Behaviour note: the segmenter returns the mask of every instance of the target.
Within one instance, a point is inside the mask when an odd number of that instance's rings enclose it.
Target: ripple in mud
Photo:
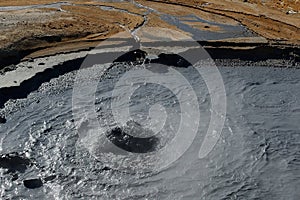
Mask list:
[[[262,88],[264,87],[256,84],[254,88],[253,88],[247,93],[244,96],[245,101],[250,105],[257,108],[272,109],[279,109],[288,107],[293,101],[294,103],[294,96],[288,91],[283,88],[281,90],[278,85],[271,88],[270,87],[266,88]]]
[[[2,113],[8,119],[6,123],[0,125],[0,137],[2,152],[0,171],[8,172],[3,163],[27,167],[24,173],[17,172],[1,175],[0,181],[0,199],[164,199],[175,199],[179,196],[186,199],[299,199],[298,187],[299,183],[299,126],[300,108],[299,99],[300,73],[289,69],[280,71],[269,68],[252,68],[224,68],[220,69],[224,79],[228,98],[228,108],[226,126],[223,131],[222,137],[207,159],[197,160],[203,132],[207,130],[206,122],[210,121],[209,98],[204,83],[198,80],[195,74],[187,68],[179,68],[189,80],[201,90],[199,94],[201,114],[200,131],[194,143],[182,158],[169,168],[158,173],[152,171],[156,166],[156,160],[147,158],[144,154],[135,154],[129,160],[122,159],[122,155],[115,155],[101,151],[102,141],[93,136],[86,145],[95,144],[93,151],[79,145],[75,120],[72,114],[72,85],[75,73],[61,76],[42,85],[40,89],[23,100],[9,101]],[[147,114],[150,106],[160,103],[168,108],[168,115],[173,120],[159,138],[158,145],[163,145],[173,137],[180,119],[175,118],[179,111],[173,94],[165,88],[147,84],[140,87],[133,96],[130,111],[140,110]],[[105,128],[102,135],[112,132],[113,127],[119,127],[125,133],[135,137],[149,138],[154,134],[138,127],[136,123],[133,128],[112,123],[112,116],[109,112],[112,96],[110,92],[119,76],[132,68],[120,65],[119,69],[114,67],[109,70],[110,79],[105,76],[101,78],[96,97],[96,106],[100,108],[98,120]],[[44,185],[33,190],[25,186],[23,180],[29,181],[29,187],[33,187],[32,180],[39,178]],[[20,153],[14,157],[5,153],[14,151],[29,152],[34,166]],[[133,115],[133,120],[143,124],[148,122],[146,116]],[[90,77],[83,77],[82,84]],[[9,157],[21,162],[12,162]],[[100,72],[102,66],[94,70]],[[96,130],[97,137],[101,131]],[[172,156],[173,151],[166,156]]]

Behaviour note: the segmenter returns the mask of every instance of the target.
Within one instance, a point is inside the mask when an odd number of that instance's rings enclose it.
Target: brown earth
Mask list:
[[[111,3],[88,0],[69,0],[70,5],[63,5],[61,9],[51,8],[34,8],[10,11],[0,11],[0,61],[18,56],[21,58],[26,57],[36,57],[55,54],[61,52],[67,52],[85,49],[89,49],[97,45],[101,41],[119,32],[127,30],[133,30],[144,23],[144,16],[147,9],[139,8],[130,2]],[[169,0],[165,1],[159,0],[152,1],[138,0],[138,2],[164,13],[182,16],[193,13],[201,18],[219,23],[235,25],[240,23],[259,35],[261,38],[254,37],[249,39],[237,38],[227,39],[226,42],[241,43],[246,42],[265,42],[261,39],[266,38],[270,44],[289,45],[300,46],[300,17],[299,10],[300,8],[298,0],[283,1],[275,0],[270,0],[265,3],[255,0],[249,0],[246,2],[239,0]],[[18,6],[55,3],[60,1],[50,0],[0,0],[0,6]],[[178,28],[160,19],[158,14],[153,12],[147,15],[148,21],[146,27],[162,27],[180,31]],[[221,28],[217,26],[208,26],[206,23],[189,23],[196,28],[217,32],[222,32]],[[129,12],[121,12],[117,10],[103,10],[98,6],[108,6],[124,10]]]
[[[23,0],[13,0],[9,1],[5,0],[0,0],[0,6],[19,6],[34,5],[39,4],[52,3],[57,1],[51,0],[27,0],[29,1]]]
[[[158,0],[149,0],[147,5],[153,4],[158,2],[165,5],[170,4],[182,6],[189,8],[193,8],[209,13],[230,18],[239,22],[251,30],[264,37],[273,43],[292,44],[300,45],[300,3],[296,0],[285,1],[286,6],[282,7],[277,4],[281,1],[270,0],[265,3],[255,3],[259,1],[246,2],[239,0],[221,0],[223,1],[215,0],[164,0],[166,1]],[[292,10],[298,13],[288,14],[287,12]],[[155,7],[165,7],[159,5]]]
[[[0,42],[0,49],[11,51],[25,51],[35,52],[35,56],[39,54],[34,51],[40,50],[44,53],[38,56],[43,56],[43,54],[53,54],[56,50],[61,51],[72,51],[80,49],[86,49],[97,45],[100,41],[105,39],[116,33],[126,30],[132,30],[143,22],[143,17],[138,15],[130,14],[124,12],[110,11],[103,10],[94,6],[86,5],[87,2],[80,1],[80,5],[65,5],[61,7],[64,12],[56,9],[47,8],[35,9],[30,9],[14,11],[1,12],[0,23],[1,21],[0,28],[1,33]],[[29,5],[24,1],[17,1],[9,5]],[[141,9],[136,9],[135,6],[128,4],[128,8],[130,5],[137,13],[141,12]],[[32,5],[38,2],[36,1],[31,1]],[[48,3],[56,1],[44,1]]]

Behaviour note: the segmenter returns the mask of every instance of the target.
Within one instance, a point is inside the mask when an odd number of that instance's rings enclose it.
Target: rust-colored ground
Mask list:
[[[42,56],[48,54],[52,54],[56,51],[72,51],[80,49],[86,49],[97,45],[100,41],[105,39],[116,33],[127,30],[132,30],[143,22],[143,16],[115,11],[107,11],[88,3],[88,1],[72,1],[75,5],[64,5],[60,8],[64,11],[52,8],[46,8],[19,10],[15,11],[0,12],[0,30],[1,34],[0,41],[0,49],[5,49],[21,51],[27,49],[38,50],[43,54],[35,53],[36,56]],[[36,4],[41,1],[28,1],[18,0],[20,1],[11,1],[11,3],[1,1],[0,5],[21,5]],[[122,6],[133,12],[140,13],[143,11],[128,3],[122,3]],[[42,2],[49,3],[56,1],[42,1]]]
[[[221,0],[223,1],[215,0],[163,0],[150,0],[145,2],[150,6],[153,5],[153,6],[163,8],[163,5],[154,5],[158,2],[165,5],[170,4],[183,6],[189,8],[194,8],[200,11],[207,13],[221,16],[235,20],[246,26],[253,31],[269,40],[270,42],[275,43],[293,44],[300,45],[300,4],[299,0],[282,1],[272,0],[266,1],[266,3],[261,3],[261,1],[253,1],[245,2],[241,0]],[[139,1],[143,2],[145,1],[141,0]],[[168,12],[170,12],[169,8]]]
[[[41,4],[50,3],[57,2],[53,0],[26,0],[28,1],[24,0],[9,0],[11,1],[5,0],[0,0],[0,6],[21,6]]]
[[[63,5],[61,9],[51,8],[35,8],[11,11],[0,11],[0,50],[15,51],[31,50],[33,57],[90,48],[97,45],[101,41],[119,32],[126,30],[133,30],[143,24],[146,9],[137,7],[130,2],[112,3],[108,3],[90,0],[68,0],[73,5]],[[204,19],[219,23],[235,25],[240,23],[264,38],[271,44],[285,44],[300,45],[300,4],[299,0],[271,0],[262,2],[257,0],[187,0],[152,0],[148,1],[144,0],[136,0],[140,3],[155,9],[161,12],[173,15],[186,15],[192,13]],[[48,4],[60,1],[50,0],[0,0],[0,6],[19,6],[41,4]],[[149,20],[145,27],[162,27],[180,31],[178,28],[165,22],[155,13],[151,13],[147,16]],[[218,32],[223,31],[217,26],[209,26],[204,23],[190,23],[188,24],[200,29]],[[124,10],[129,12],[122,12],[115,10],[103,10],[99,6],[108,6]],[[226,39],[236,43],[243,42],[246,40],[239,38]],[[252,42],[263,41],[262,39],[253,38]],[[251,42],[251,38],[247,38],[247,42]]]

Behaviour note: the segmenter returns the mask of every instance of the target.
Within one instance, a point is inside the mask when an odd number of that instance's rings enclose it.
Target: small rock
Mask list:
[[[5,117],[0,116],[0,124],[3,124],[7,122],[5,121],[7,121]]]
[[[34,62],[34,59],[33,58],[29,58],[28,61],[29,62]]]
[[[17,173],[15,173],[12,175],[12,179],[10,180],[15,181],[19,178]]]
[[[0,153],[0,168],[8,169],[10,171],[8,172],[13,172],[13,173],[17,171],[20,172],[24,172],[31,164],[31,163],[30,159],[26,158],[25,156],[18,153],[9,153],[11,154],[7,154],[1,155]]]
[[[203,3],[202,6],[207,6],[211,4],[212,3]]]
[[[297,12],[293,10],[290,10],[285,13],[287,14],[296,14]]]
[[[259,82],[253,82],[248,84],[250,85],[249,86],[261,85],[260,84]]]
[[[108,171],[113,169],[111,168],[106,166],[101,169],[104,171]]]
[[[44,178],[45,183],[46,182],[54,180],[57,176],[58,175],[51,175],[49,176]]]
[[[37,179],[32,179],[24,180],[23,183],[26,188],[33,189],[38,188],[43,186],[43,183],[40,178],[35,178]]]

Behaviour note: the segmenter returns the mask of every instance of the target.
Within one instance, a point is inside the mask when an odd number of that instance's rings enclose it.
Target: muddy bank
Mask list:
[[[115,62],[130,63],[158,63],[169,66],[178,67],[187,67],[192,65],[183,58],[192,56],[195,49],[191,48],[178,54],[157,53],[157,58],[149,60],[147,57],[148,53],[146,49],[120,52],[111,52],[97,53],[89,56],[88,62],[85,61],[87,52],[70,54],[69,57],[62,59],[59,54],[55,56],[35,59],[21,63],[10,70],[8,69],[0,75],[5,83],[2,84],[0,88],[0,109],[9,99],[16,99],[25,98],[32,92],[37,90],[42,84],[67,73],[78,70],[83,67],[91,67],[96,64],[108,64],[112,62],[111,57],[119,57]],[[287,48],[282,48],[266,46],[247,48],[243,50],[231,48],[227,48],[222,45],[213,42],[210,47],[206,46],[205,50],[209,53],[215,64],[220,67],[230,66],[232,67],[253,66],[251,67],[260,66],[287,68],[300,68],[300,60],[299,58],[300,52],[299,48],[295,48],[291,47]],[[202,64],[204,66],[211,61],[205,59],[201,60],[201,54],[198,59]],[[168,45],[165,43],[159,43],[159,45]],[[53,60],[57,60],[57,64],[54,64]],[[28,68],[24,71],[22,68]],[[34,66],[33,68],[29,68],[28,67]],[[178,45],[177,43],[173,44],[174,45]]]
[[[293,45],[273,45],[257,43],[241,43],[218,41],[198,41],[199,45],[203,47],[210,55],[214,59],[229,59],[245,61],[264,61],[270,59],[285,60],[289,60],[292,62],[299,62],[300,56],[300,47]],[[23,60],[31,60],[36,57],[27,57],[30,55],[38,51],[47,50],[43,47],[35,49],[28,49],[20,51],[16,49],[6,50],[0,50],[0,73],[4,73],[15,69],[13,66],[19,63]],[[78,52],[85,50],[90,50],[96,47],[100,41],[95,42],[91,42],[86,46],[81,44],[80,47],[68,51],[65,53]],[[63,54],[58,52],[53,52],[53,55],[58,54]],[[59,40],[59,37],[54,37],[53,40]],[[164,43],[166,44],[160,43],[160,45],[165,45],[169,42]],[[188,41],[186,45],[188,46]],[[143,44],[146,46],[148,44]]]

